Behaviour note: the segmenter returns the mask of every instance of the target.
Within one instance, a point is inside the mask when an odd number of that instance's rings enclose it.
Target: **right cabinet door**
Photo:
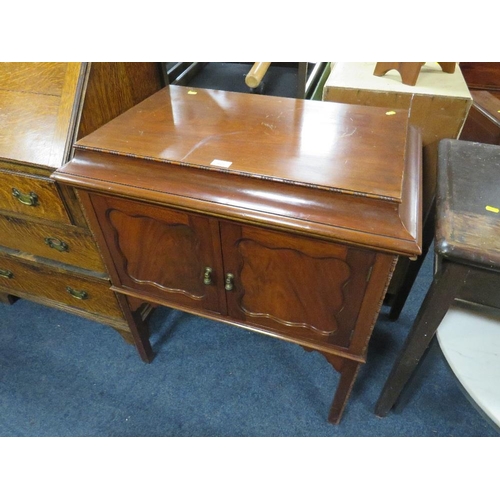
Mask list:
[[[221,229],[224,271],[228,288],[227,293],[228,315],[248,324],[274,331],[294,339],[312,341],[316,344],[348,347],[376,255],[370,251],[254,227],[222,222]]]

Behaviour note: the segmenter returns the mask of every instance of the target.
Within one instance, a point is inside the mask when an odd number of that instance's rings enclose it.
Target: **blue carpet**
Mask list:
[[[476,411],[467,400],[440,356],[428,363],[422,383],[401,413],[391,412],[385,419],[374,416],[374,406],[400,347],[409,329],[431,280],[432,271],[431,260],[427,258],[399,320],[393,323],[387,319],[387,309],[383,309],[372,336],[367,364],[362,367],[340,425],[335,426],[327,423],[327,414],[339,377],[319,352],[308,353],[299,346],[233,327],[165,308],[157,309],[151,319],[152,343],[157,356],[150,365],[143,364],[133,347],[127,345],[112,328],[21,299],[11,306],[0,304],[0,435],[5,436],[382,436],[497,436],[496,432]]]

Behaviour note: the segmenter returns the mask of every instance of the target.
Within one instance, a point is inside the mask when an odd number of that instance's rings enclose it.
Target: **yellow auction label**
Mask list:
[[[497,213],[499,213],[500,211],[500,209],[496,207],[490,206],[486,206],[485,209],[490,212]]]

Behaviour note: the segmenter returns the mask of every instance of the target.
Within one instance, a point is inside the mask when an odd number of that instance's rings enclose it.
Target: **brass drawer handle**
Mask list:
[[[12,279],[14,276],[14,275],[10,270],[0,269],[0,277],[3,277],[8,279]]]
[[[234,275],[231,273],[227,273],[225,279],[225,289],[226,291],[230,291],[233,290],[234,286]]]
[[[29,194],[22,193],[16,188],[12,188],[12,195],[21,203],[25,205],[32,206],[36,206],[38,203],[38,197],[36,193],[32,192],[28,193]]]
[[[204,277],[203,281],[205,285],[211,285],[212,283],[212,268],[208,267],[206,267],[204,273]]]
[[[45,237],[45,243],[50,247],[61,252],[68,252],[69,248],[68,244],[63,241],[56,238],[51,237],[47,237],[46,239]]]
[[[88,299],[88,294],[86,291],[80,290],[76,290],[69,286],[67,286],[66,289],[69,294],[75,298],[80,300],[84,300]]]

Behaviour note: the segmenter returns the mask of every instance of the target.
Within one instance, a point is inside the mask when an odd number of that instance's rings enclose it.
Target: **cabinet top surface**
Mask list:
[[[220,91],[171,86],[163,89],[78,142],[76,150],[96,150],[129,157],[150,159],[164,164],[167,170],[169,163],[297,184],[401,202],[408,129],[406,112],[387,109]]]

